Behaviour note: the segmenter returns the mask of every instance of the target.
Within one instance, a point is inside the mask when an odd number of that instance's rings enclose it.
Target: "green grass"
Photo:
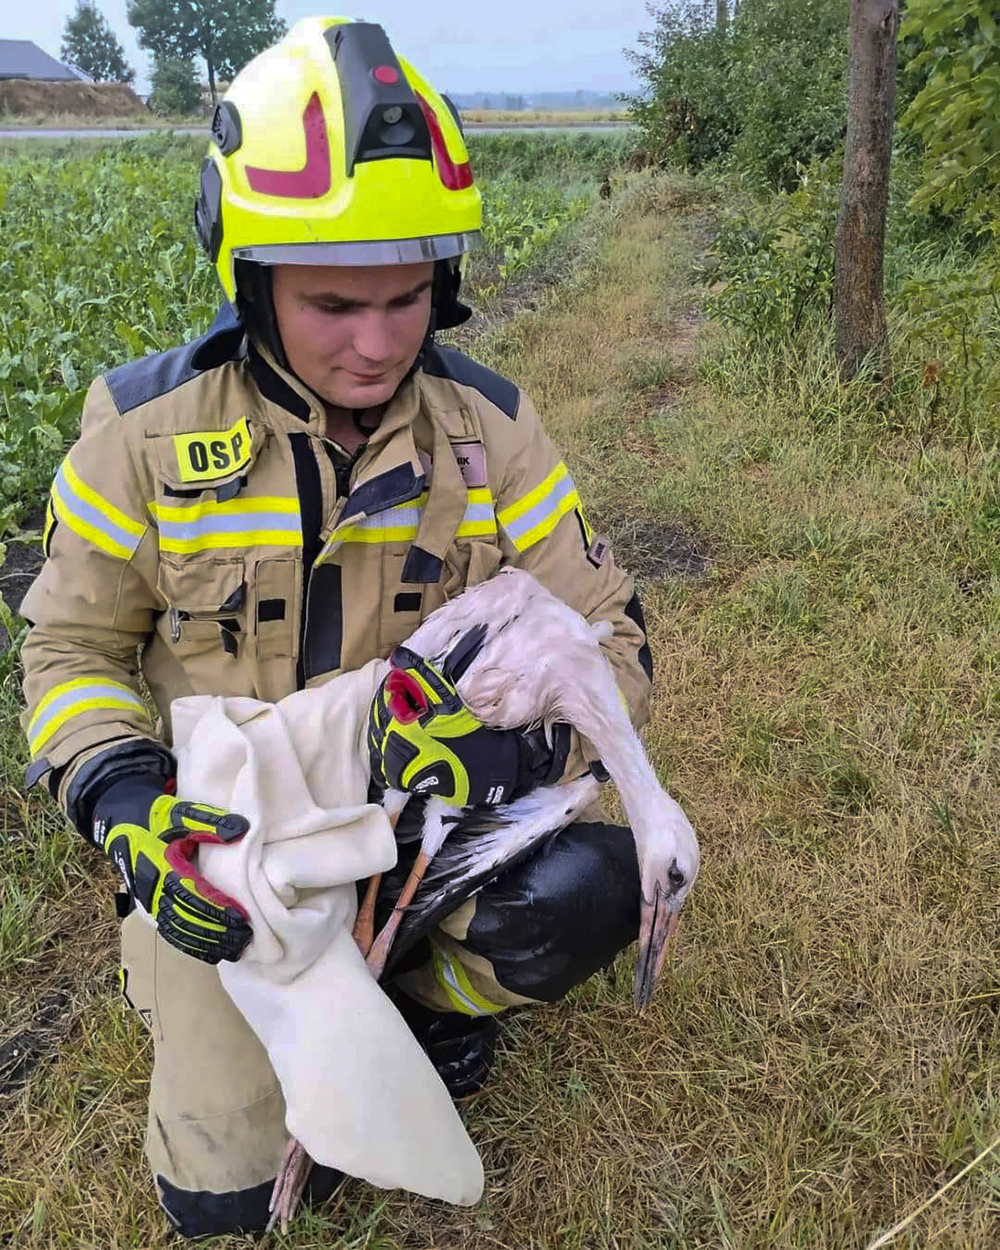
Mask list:
[[[1000,584],[995,545],[996,468],[989,451],[941,441],[928,448],[874,420],[857,397],[830,388],[822,369],[796,380],[740,356],[697,315],[699,262],[714,210],[688,181],[630,176],[586,220],[594,242],[572,277],[539,304],[479,339],[477,354],[526,386],[567,456],[595,526],[611,532],[619,558],[639,571],[658,676],[648,747],[700,833],[704,865],[652,1010],[638,1019],[630,1008],[630,955],[555,1006],[508,1016],[495,1083],[464,1112],[487,1169],[486,1197],[469,1212],[353,1184],[277,1243],[304,1250],[322,1247],[623,1250],[860,1250],[932,1196],[1000,1132],[994,1079],[1000,1054],[997,949]],[[4,966],[5,995],[24,1022],[56,977],[75,972],[67,1039],[0,1108],[0,1239],[24,1247],[167,1247],[140,1157],[149,1046],[108,989],[114,960],[112,923],[95,921],[98,894],[108,915],[109,873],[89,888],[97,857],[65,840],[45,803],[22,795],[9,694],[3,799],[9,833],[4,860],[44,937],[12,940],[36,962]],[[1000,1164],[990,1155],[895,1239],[893,1247],[989,1250],[1000,1242]],[[686,550],[705,572],[679,581],[663,573]],[[22,904],[4,893],[13,935]]]

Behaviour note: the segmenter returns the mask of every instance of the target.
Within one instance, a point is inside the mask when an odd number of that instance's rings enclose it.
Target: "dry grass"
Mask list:
[[[64,115],[79,119],[88,119],[93,125],[94,119],[125,116],[148,115],[148,111],[130,86],[118,83],[88,83],[80,81],[48,82],[24,79],[7,79],[0,82],[0,120],[5,122],[32,115]]]
[[[973,541],[977,478],[956,456],[916,457],[912,447],[817,430],[780,389],[724,397],[699,380],[694,360],[692,268],[706,229],[696,197],[643,175],[604,208],[606,233],[598,258],[545,308],[522,316],[480,348],[527,386],[565,449],[592,513],[627,553],[647,553],[642,582],[659,681],[649,746],[701,833],[705,864],[652,1012],[637,1020],[630,1009],[628,957],[553,1008],[511,1016],[496,1082],[466,1113],[487,1168],[487,1196],[476,1211],[458,1211],[350,1184],[332,1207],[301,1222],[283,1243],[298,1250],[326,1247],[605,1250],[798,1250],[863,1248],[936,1191],[997,1136],[997,979],[997,733],[1000,595],[987,544]],[[25,948],[33,963],[4,960],[5,1012],[22,1022],[67,968],[77,967],[67,1040],[1,1108],[0,1244],[29,1247],[159,1247],[167,1244],[139,1154],[149,1055],[143,1037],[106,991],[113,960],[107,923],[96,926],[84,889],[93,860],[61,836],[38,803],[13,794],[17,763],[8,730],[2,914],[18,906],[14,886],[32,894],[12,932],[41,917],[42,939]],[[986,1250],[1000,1243],[1000,1166],[991,1154],[896,1238],[894,1247]],[[685,538],[698,559],[683,580],[653,556]]]

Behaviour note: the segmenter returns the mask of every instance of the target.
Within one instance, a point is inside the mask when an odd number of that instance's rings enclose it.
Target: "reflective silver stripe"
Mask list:
[[[247,511],[236,514],[224,514],[206,515],[186,522],[158,519],[158,525],[162,538],[174,541],[190,541],[212,534],[251,533],[257,531],[284,532],[298,537],[301,533],[300,519],[297,515],[285,512],[263,512]]]
[[[47,729],[57,720],[67,720],[71,717],[65,715],[74,705],[102,701],[114,707],[124,702],[134,707],[148,720],[148,710],[139,696],[118,683],[95,683],[74,685],[47,703],[28,727],[29,746],[34,754],[37,744],[41,745],[51,736]]]
[[[123,549],[127,553],[134,553],[142,538],[141,527],[137,526],[138,534],[125,529],[109,515],[81,496],[67,478],[65,460],[58,472],[52,488],[55,501],[83,526],[85,531],[96,531],[110,540],[111,544]],[[107,503],[109,509],[113,506]]]
[[[457,1000],[462,1004],[469,1015],[478,1016],[493,1014],[484,1010],[467,996],[459,984],[449,956],[439,948],[435,948],[439,958],[438,966],[448,987],[452,992]]]
[[[503,525],[507,534],[515,543],[551,515],[568,496],[575,493],[575,487],[572,478],[567,475],[561,478],[541,500],[515,520]]]
[[[264,244],[235,248],[232,253],[235,258],[255,261],[266,265],[289,264],[316,265],[330,264],[351,266],[407,264],[447,259],[472,251],[480,245],[482,235],[478,230],[418,238],[380,241],[323,242],[296,244]]]
[[[408,505],[401,505],[394,508],[388,509],[349,523],[347,530],[359,529],[370,530],[406,528],[418,528],[423,512],[423,507]]]
[[[342,534],[348,534],[354,530],[375,530],[418,529],[424,512],[424,505],[404,504],[372,514],[361,519],[353,519],[346,525]],[[496,521],[492,503],[468,503],[460,525],[478,523],[492,524]]]
[[[491,504],[482,503],[480,504],[470,504],[466,509],[463,519],[463,523],[487,522],[493,522],[495,518],[494,508]]]

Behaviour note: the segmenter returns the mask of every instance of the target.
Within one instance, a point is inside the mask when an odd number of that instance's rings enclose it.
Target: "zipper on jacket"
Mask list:
[[[313,564],[321,548],[320,536],[324,519],[322,480],[316,454],[315,439],[305,432],[294,432],[289,435],[292,452],[303,537],[302,558],[302,597],[300,608],[299,652],[296,668],[296,689],[303,689],[306,681],[305,666],[309,589]]]

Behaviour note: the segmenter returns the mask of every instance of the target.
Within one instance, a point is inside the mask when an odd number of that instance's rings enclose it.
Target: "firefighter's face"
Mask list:
[[[360,267],[276,265],[273,275],[273,300],[279,331],[289,364],[296,375],[329,405],[350,409],[371,408],[389,401],[420,351],[430,318],[433,262],[402,265]]]

